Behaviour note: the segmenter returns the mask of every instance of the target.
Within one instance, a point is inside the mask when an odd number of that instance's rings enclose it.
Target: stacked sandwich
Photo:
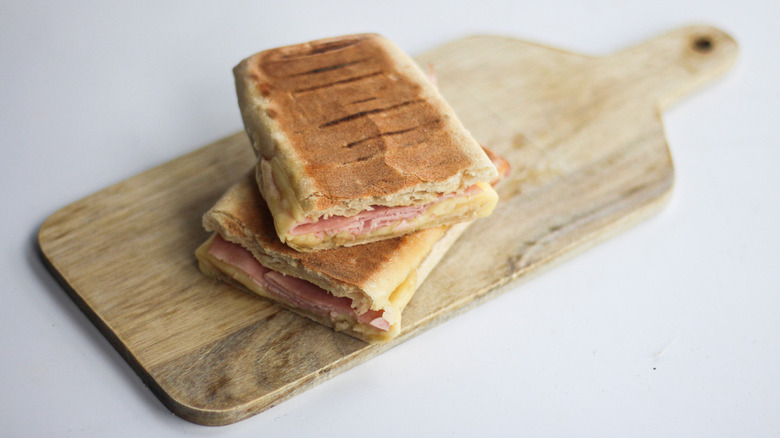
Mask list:
[[[408,56],[381,35],[363,34],[321,40],[263,51],[242,61],[234,70],[240,109],[247,133],[258,160],[252,172],[225,193],[203,218],[204,227],[214,234],[195,252],[204,273],[256,293],[308,318],[368,342],[390,340],[400,332],[402,311],[422,281],[471,221],[490,214],[499,198],[491,186],[508,167],[506,162],[484,150],[467,132],[431,81]]]

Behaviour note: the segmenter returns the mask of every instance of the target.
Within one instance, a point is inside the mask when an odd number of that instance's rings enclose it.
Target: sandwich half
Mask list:
[[[362,244],[407,234],[423,229],[469,221],[491,214],[498,198],[489,182],[497,177],[496,168],[416,63],[387,39],[375,34],[360,34],[321,40],[263,51],[246,59],[234,68],[238,101],[246,131],[259,158],[255,177],[273,218],[274,227],[280,240],[298,251],[311,251]]]
[[[280,242],[275,232],[271,215],[257,188],[254,177],[250,175],[227,191],[217,203],[203,217],[204,228],[215,233],[196,252],[201,272],[270,299],[288,309],[322,324],[368,342],[385,341],[394,338],[400,331],[402,311],[418,287],[456,239],[471,223],[463,223],[448,227],[435,227],[399,237],[362,245],[308,253],[297,252]]]

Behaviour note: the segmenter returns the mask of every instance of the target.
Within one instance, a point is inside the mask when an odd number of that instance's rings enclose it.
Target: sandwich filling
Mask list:
[[[297,198],[283,177],[273,166],[271,161],[261,157],[259,169],[261,174],[261,190],[272,212],[277,230],[282,241],[307,246],[316,245],[329,240],[339,240],[342,244],[358,240],[365,242],[401,233],[409,232],[422,227],[436,226],[455,221],[471,220],[489,215],[497,203],[497,194],[487,183],[479,182],[457,192],[439,195],[435,201],[422,204],[391,206],[375,205],[349,216],[335,215],[319,217],[308,217],[303,214],[299,205],[289,202]]]
[[[435,203],[429,203],[422,205],[396,206],[375,206],[370,210],[365,210],[353,216],[348,217],[342,216],[332,216],[315,220],[307,219],[297,223],[290,231],[290,235],[314,234],[322,240],[325,234],[332,235],[345,231],[349,232],[354,236],[363,235],[384,227],[394,226],[394,231],[402,231],[409,227],[409,222],[425,213]],[[465,197],[481,193],[481,188],[475,184],[460,192],[440,196],[437,202],[456,197]]]
[[[227,241],[217,234],[212,240],[208,250],[209,255],[224,263],[223,270],[230,271],[233,278],[252,289],[247,283],[247,278],[273,298],[293,308],[299,308],[320,316],[336,320],[355,319],[358,323],[371,326],[381,331],[386,332],[390,330],[390,324],[383,316],[384,311],[371,309],[359,315],[352,307],[352,300],[346,297],[337,297],[324,289],[308,281],[298,278],[288,276],[270,269],[259,263],[249,251],[240,245]]]

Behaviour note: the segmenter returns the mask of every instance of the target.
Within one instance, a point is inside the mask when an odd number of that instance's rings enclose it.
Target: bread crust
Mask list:
[[[387,39],[375,34],[360,34],[320,40],[263,51],[244,60],[234,70],[238,99],[244,124],[256,153],[274,164],[282,174],[280,178],[291,189],[282,193],[285,202],[296,205],[295,214],[311,218],[327,215],[349,216],[377,204],[390,206],[431,203],[439,194],[454,192],[480,181],[489,182],[496,176],[495,167],[438,92],[412,60]]]

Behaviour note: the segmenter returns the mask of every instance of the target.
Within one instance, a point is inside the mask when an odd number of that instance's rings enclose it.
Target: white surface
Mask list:
[[[365,436],[780,436],[780,282],[778,105],[780,98],[778,50],[780,3],[776,1],[487,1],[453,1],[311,2],[56,2],[2,1],[0,7],[0,186],[3,297],[0,309],[0,432],[3,436],[334,436],[344,431]],[[677,166],[677,183],[671,202],[661,214],[529,282],[279,406],[231,426],[212,428],[191,424],[170,414],[43,268],[34,246],[37,229],[48,215],[79,198],[241,129],[230,69],[237,61],[259,49],[352,32],[379,31],[413,54],[470,33],[504,34],[584,53],[606,54],[691,22],[711,23],[734,35],[742,48],[738,65],[724,78],[665,113],[666,132]]]

